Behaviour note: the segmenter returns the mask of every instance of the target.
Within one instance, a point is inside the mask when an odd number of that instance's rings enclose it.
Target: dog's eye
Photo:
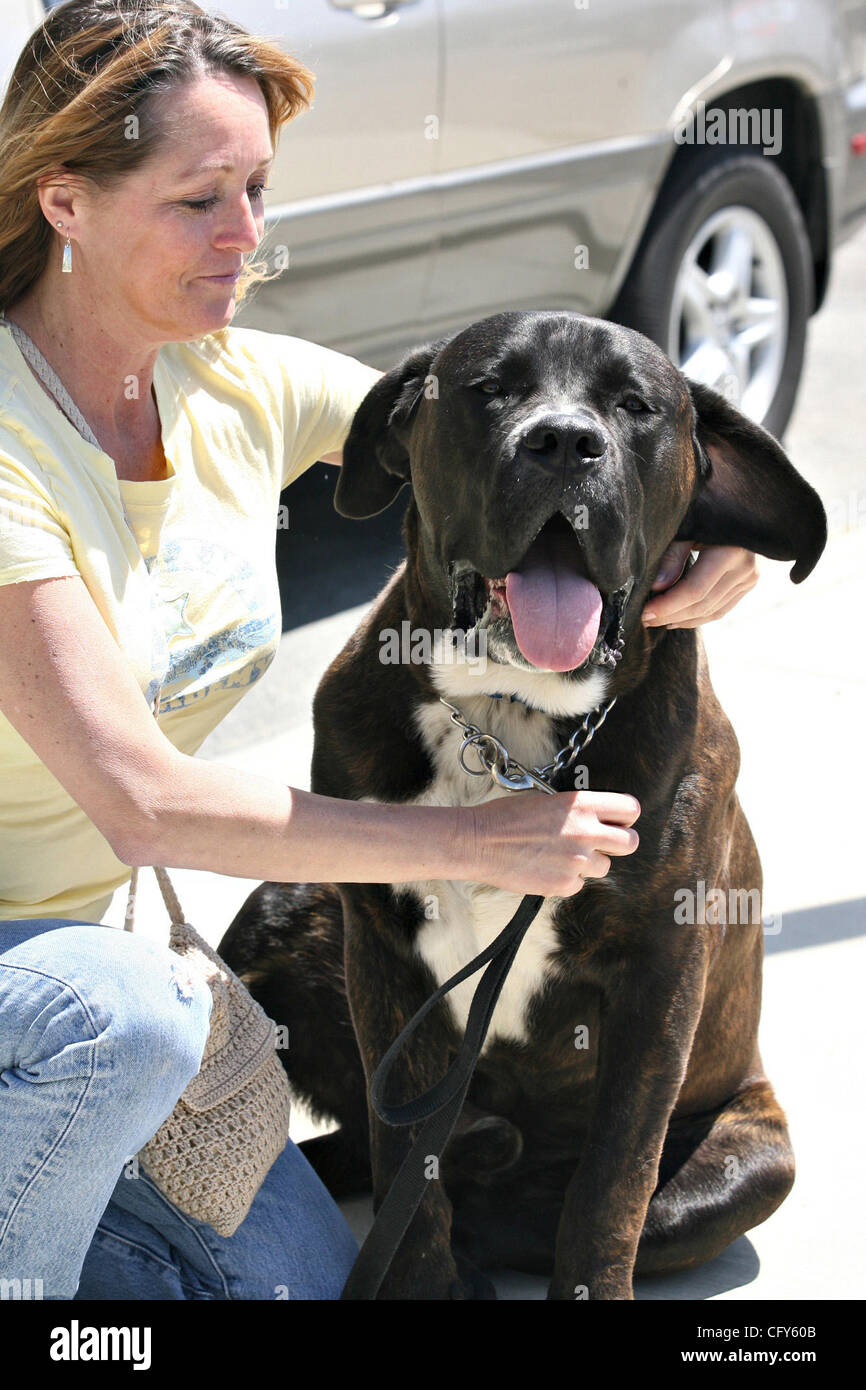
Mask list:
[[[472,384],[474,388],[486,395],[493,395],[500,394],[502,390],[500,382],[493,378],[486,378]]]
[[[622,407],[631,413],[648,413],[650,409],[644,401],[634,393],[629,393],[620,403]]]

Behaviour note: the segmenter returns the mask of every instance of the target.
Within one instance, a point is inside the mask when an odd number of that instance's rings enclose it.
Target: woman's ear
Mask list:
[[[379,513],[391,504],[405,483],[410,481],[409,438],[415,413],[422,398],[429,369],[435,357],[450,339],[444,338],[414,350],[376,382],[358,407],[343,449],[343,459],[334,496],[334,509],[347,518],[362,519]]]
[[[675,538],[709,544],[740,546],[774,559],[795,561],[790,576],[793,582],[800,583],[814,569],[827,541],[826,513],[818,494],[793,466],[778,441],[767,431],[746,417],[722,395],[707,385],[688,381],[694,413],[693,441],[699,477],[697,490]]]

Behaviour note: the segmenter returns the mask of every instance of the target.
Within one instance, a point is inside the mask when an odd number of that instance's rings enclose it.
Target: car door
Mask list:
[[[617,273],[630,258],[672,148],[671,116],[683,94],[717,65],[726,45],[726,10],[702,0],[531,0],[443,0],[445,21],[443,109],[437,145],[440,237],[424,307],[431,335],[503,308],[560,307],[598,314],[608,307]]]
[[[252,31],[274,38],[313,71],[317,82],[312,108],[284,128],[266,196],[266,236],[262,254],[289,262],[276,284],[261,285],[235,322],[307,338],[358,355],[377,365],[388,365],[397,347],[418,335],[420,302],[433,242],[429,180],[436,156],[427,118],[436,111],[439,52],[437,0],[388,0],[388,4],[335,0],[228,0],[215,7]]]

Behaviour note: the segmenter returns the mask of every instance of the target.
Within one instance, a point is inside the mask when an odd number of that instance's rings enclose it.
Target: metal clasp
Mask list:
[[[537,788],[555,795],[553,789],[543,779],[511,757],[502,743],[494,735],[478,731],[473,725],[464,725],[471,730],[462,740],[458,755],[459,761],[464,770],[471,775],[489,774],[497,784],[509,790],[519,790]],[[479,769],[468,768],[464,760],[464,752],[468,745],[474,748],[483,766]]]

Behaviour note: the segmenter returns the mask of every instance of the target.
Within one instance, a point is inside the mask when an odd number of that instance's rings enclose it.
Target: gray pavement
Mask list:
[[[864,762],[862,725],[866,684],[862,614],[866,606],[866,481],[863,468],[866,406],[862,385],[866,363],[866,229],[839,251],[828,302],[811,324],[807,372],[785,445],[797,466],[818,488],[830,513],[832,539],[817,569],[801,587],[790,584],[787,565],[762,560],[762,581],[730,615],[704,629],[714,687],[737,732],[743,757],[738,789],[760,850],[765,875],[765,911],[769,917],[761,1037],[764,1063],[788,1116],[798,1163],[796,1187],[776,1214],[710,1264],[687,1275],[637,1281],[640,1299],[853,1299],[866,1294],[862,1193],[864,1059],[861,991],[866,972],[866,854],[863,847]],[[308,789],[312,734],[310,707],[317,681],[359,621],[366,604],[286,633],[271,671],[203,745],[200,756]],[[256,881],[177,869],[172,875],[187,915],[215,945]],[[138,920],[157,936],[164,934],[164,915],[152,875],[144,876]],[[515,1274],[497,1279],[500,1298],[544,1298],[545,1282]],[[344,1207],[359,1236],[369,1224],[369,1204],[357,1201]],[[298,1108],[291,1134],[297,1140],[319,1131]],[[109,920],[121,924],[125,892],[116,893]]]

